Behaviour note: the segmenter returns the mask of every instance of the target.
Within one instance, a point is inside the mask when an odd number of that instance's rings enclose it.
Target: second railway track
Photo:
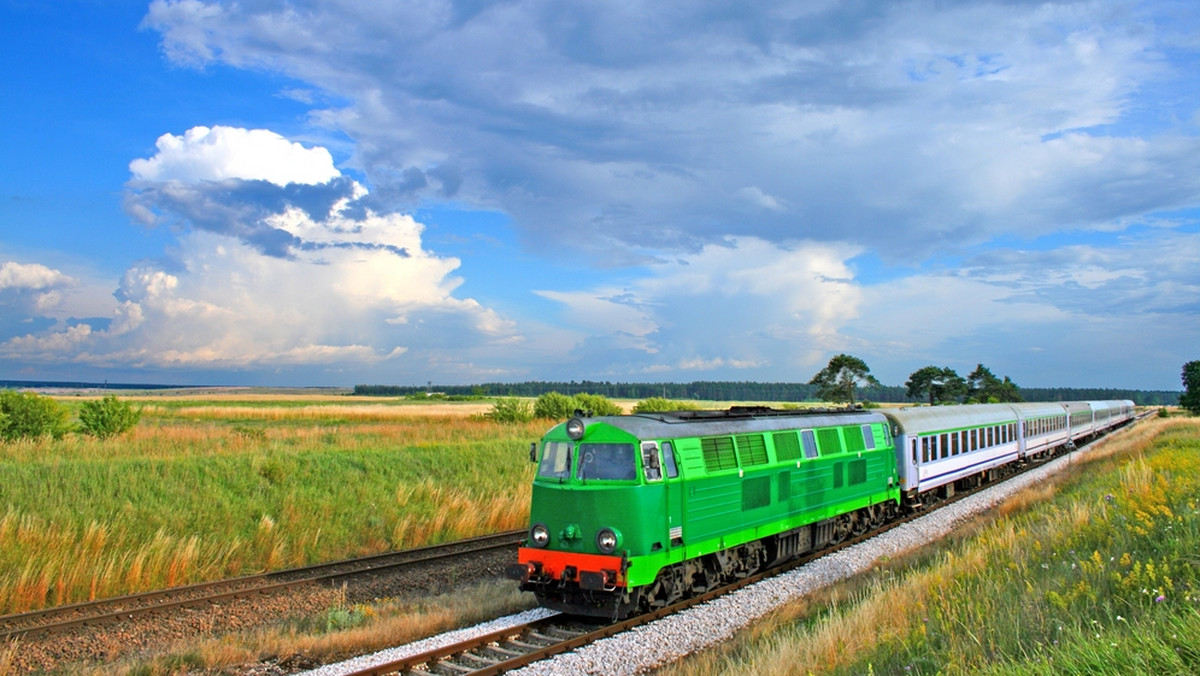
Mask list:
[[[134,617],[177,609],[211,605],[225,600],[272,593],[303,585],[332,581],[353,576],[392,571],[399,568],[516,546],[525,533],[522,529],[432,546],[391,552],[376,555],[223,580],[140,593],[16,614],[0,616],[0,644],[16,639],[27,641],[49,638],[72,629],[122,621]]]

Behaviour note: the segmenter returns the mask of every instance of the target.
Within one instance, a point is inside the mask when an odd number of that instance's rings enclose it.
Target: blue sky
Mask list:
[[[1182,363],[1200,357],[1200,13],[1194,2],[800,2],[796,3],[478,2],[84,1],[54,3],[0,0],[0,82],[5,98],[0,171],[0,378],[260,385],[446,384],[531,380],[689,381],[712,380],[807,381],[838,352],[862,357],[884,384],[900,384],[930,363],[968,373],[979,362],[1022,385],[1179,389]]]

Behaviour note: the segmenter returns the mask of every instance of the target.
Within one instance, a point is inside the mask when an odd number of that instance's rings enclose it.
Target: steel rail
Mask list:
[[[0,644],[15,638],[42,638],[74,628],[116,621],[170,609],[209,605],[220,601],[270,593],[299,586],[387,570],[514,546],[523,539],[526,531],[520,530],[470,538],[443,544],[390,552],[240,577],[157,590],[9,615],[0,616]]]

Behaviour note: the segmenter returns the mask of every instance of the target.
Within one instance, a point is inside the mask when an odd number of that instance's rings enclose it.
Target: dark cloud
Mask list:
[[[294,183],[282,186],[263,180],[230,179],[189,183],[175,182],[160,183],[141,181],[131,182],[125,197],[126,213],[148,225],[179,225],[192,227],[237,238],[266,255],[287,258],[297,249],[308,250],[331,247],[356,247],[368,249],[394,249],[401,255],[407,255],[402,249],[369,243],[343,242],[334,244],[306,242],[292,233],[271,225],[267,220],[292,208],[300,209],[311,219],[318,222],[328,220],[338,202],[354,198],[357,189],[352,179],[339,177],[323,184],[311,185]],[[349,212],[363,214],[363,207],[354,207]]]
[[[154,7],[147,23],[163,32],[170,53],[223,59],[234,64],[269,63],[350,103],[350,114],[330,117],[353,138],[378,202],[393,207],[451,198],[509,213],[539,247],[576,246],[609,263],[645,261],[649,249],[690,251],[728,235],[752,235],[780,243],[800,239],[849,240],[879,248],[881,257],[909,257],[1019,231],[1031,236],[1199,202],[1196,138],[1123,139],[1093,125],[1118,119],[1145,83],[1170,77],[1151,28],[1164,19],[1134,5],[1093,14],[1077,3],[858,3],[718,7],[708,3],[437,3],[389,8],[269,3],[223,7],[203,18],[168,4]],[[785,207],[771,211],[737,196],[753,188]],[[1083,123],[1071,144],[1053,137]],[[304,44],[281,39],[293,33],[315,36]],[[1173,59],[1196,58],[1176,50]]]

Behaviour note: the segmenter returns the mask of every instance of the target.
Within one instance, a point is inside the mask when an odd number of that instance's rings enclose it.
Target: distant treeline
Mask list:
[[[487,383],[461,386],[441,385],[426,386],[356,385],[353,394],[367,396],[404,396],[433,392],[454,396],[510,396],[533,397],[552,391],[568,394],[588,393],[623,399],[645,399],[651,397],[716,401],[744,401],[793,402],[816,401],[817,386],[798,383],[774,383],[697,381],[689,383],[618,383],[593,381],[549,382],[530,381],[519,383]],[[1142,406],[1177,405],[1181,392],[1086,388],[1020,388],[1020,393],[1026,401],[1067,401],[1129,399]],[[863,400],[879,403],[897,403],[912,402],[903,386],[859,388],[856,395]]]

